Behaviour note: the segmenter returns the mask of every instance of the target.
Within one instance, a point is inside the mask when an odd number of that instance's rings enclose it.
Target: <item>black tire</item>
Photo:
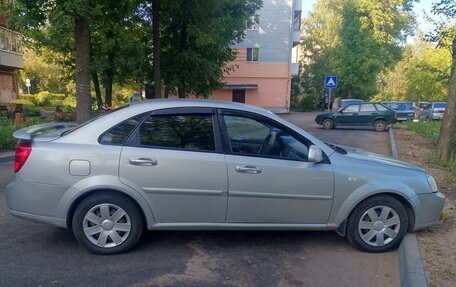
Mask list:
[[[406,209],[402,203],[394,197],[386,195],[381,195],[369,198],[359,204],[351,213],[347,221],[347,239],[353,246],[360,250],[365,252],[376,253],[385,252],[397,248],[408,230],[408,215]],[[373,222],[373,232],[381,232],[375,235],[375,238],[366,241],[360,236],[365,235],[367,240],[370,229],[359,229],[359,226],[362,216],[364,221],[371,217],[365,214],[370,210],[375,210],[377,215],[381,215],[382,209],[379,207],[387,207],[394,211],[396,215],[391,212],[387,215],[392,217],[386,220],[392,220],[396,216],[400,217],[398,221],[399,225],[389,225],[391,226],[390,230],[396,230],[396,236],[393,238],[383,233],[386,227],[377,231],[375,228],[381,228],[381,226],[375,226],[377,221]],[[384,241],[384,245],[378,246],[374,246],[377,242],[378,234],[381,234]],[[372,242],[374,239],[376,242]]]
[[[375,131],[379,132],[383,132],[383,131],[387,130],[387,125],[388,125],[386,121],[382,120],[376,120],[374,123],[374,127]]]
[[[335,128],[334,121],[331,119],[325,119],[324,121],[323,119],[322,125],[323,129],[327,130]]]
[[[144,226],[143,217],[137,205],[127,196],[113,192],[106,192],[104,193],[98,193],[88,197],[79,203],[74,213],[72,220],[72,230],[78,242],[91,252],[99,254],[116,254],[128,251],[138,242],[144,230]],[[84,218],[89,211],[100,205],[101,204],[107,204],[111,206],[107,209],[111,217],[116,210],[114,207],[115,206],[125,211],[126,215],[120,219],[130,225],[130,230],[127,232],[120,231],[116,234],[121,234],[124,239],[125,240],[116,246],[108,247],[101,247],[90,241],[84,232],[84,224],[88,224],[89,220],[84,223]],[[91,222],[92,227],[104,228],[101,223],[97,225]],[[112,238],[109,236],[106,242],[112,241],[112,244],[115,244]],[[127,222],[127,218],[130,220]]]

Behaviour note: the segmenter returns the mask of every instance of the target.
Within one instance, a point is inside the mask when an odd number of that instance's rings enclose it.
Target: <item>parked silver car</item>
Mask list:
[[[445,111],[447,104],[446,102],[433,102],[426,106],[421,113],[420,117],[421,119],[430,120],[442,120],[444,116]]]
[[[285,121],[267,110],[242,104],[204,101],[187,101],[163,100],[145,102],[116,110],[78,127],[56,124],[27,128],[13,134],[18,140],[15,167],[16,177],[6,188],[7,203],[11,213],[18,217],[72,229],[77,240],[89,250],[96,253],[110,254],[123,252],[133,247],[145,229],[154,230],[195,229],[222,230],[333,230],[345,237],[358,249],[370,252],[383,252],[398,246],[406,232],[418,230],[437,223],[444,204],[444,197],[438,190],[434,179],[422,169],[405,162],[351,148],[324,143],[303,130]]]

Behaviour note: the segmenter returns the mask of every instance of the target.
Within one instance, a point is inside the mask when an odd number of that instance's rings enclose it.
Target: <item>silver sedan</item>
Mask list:
[[[333,230],[345,237],[358,249],[369,252],[383,252],[397,247],[406,233],[437,224],[444,204],[444,197],[438,190],[433,178],[421,168],[405,162],[351,148],[324,143],[306,132],[264,109],[240,104],[198,100],[194,101],[146,101],[118,109],[80,126],[68,124],[50,124],[18,130],[14,135],[19,140],[14,168],[17,176],[7,187],[7,202],[11,213],[18,217],[72,229],[77,240],[91,252],[106,254],[124,252],[133,247],[140,238],[144,229],[153,230]]]

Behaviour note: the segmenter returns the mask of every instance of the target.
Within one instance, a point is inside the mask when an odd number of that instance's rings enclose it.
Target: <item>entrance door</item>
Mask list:
[[[232,95],[232,101],[234,102],[245,103],[245,90],[233,90]]]

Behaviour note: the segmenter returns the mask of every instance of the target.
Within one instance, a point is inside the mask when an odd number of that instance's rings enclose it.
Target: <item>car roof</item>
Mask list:
[[[219,108],[234,109],[259,113],[264,113],[273,114],[272,112],[266,109],[255,106],[239,103],[233,102],[215,101],[203,99],[148,99],[140,102],[136,102],[131,104],[124,110],[137,110],[148,109],[148,110],[169,108],[190,107],[198,107]]]

